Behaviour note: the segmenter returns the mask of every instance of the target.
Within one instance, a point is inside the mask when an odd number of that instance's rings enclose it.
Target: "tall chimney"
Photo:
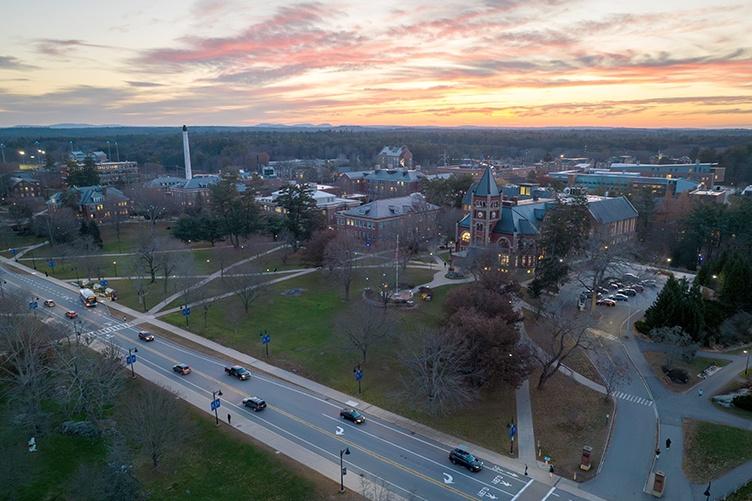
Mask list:
[[[189,146],[188,133],[186,125],[183,125],[182,131],[183,137],[183,148],[184,156],[185,172],[185,176],[186,180],[192,179],[192,173],[190,155],[190,150]]]

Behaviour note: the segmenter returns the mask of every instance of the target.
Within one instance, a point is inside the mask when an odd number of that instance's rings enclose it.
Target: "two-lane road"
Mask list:
[[[536,481],[522,474],[485,461],[485,468],[477,474],[449,463],[448,454],[452,446],[416,434],[364,412],[367,423],[356,425],[339,417],[339,411],[346,406],[361,408],[368,406],[359,401],[336,402],[303,388],[254,370],[250,380],[241,381],[224,373],[224,367],[233,362],[215,358],[160,337],[151,342],[139,341],[137,333],[141,329],[112,316],[105,305],[86,309],[80,302],[75,292],[37,275],[17,274],[4,270],[3,275],[9,286],[20,289],[31,298],[53,299],[58,305],[54,308],[39,307],[36,314],[56,317],[60,323],[70,325],[74,322],[64,317],[65,310],[78,311],[82,333],[111,342],[125,351],[132,348],[138,348],[136,368],[142,364],[159,374],[160,380],[194,393],[205,394],[208,410],[213,391],[222,390],[220,417],[224,421],[227,414],[240,415],[333,463],[338,464],[340,451],[349,447],[350,455],[343,456],[349,473],[363,476],[407,499],[532,500],[550,499],[561,500],[580,500],[576,496]],[[268,402],[267,409],[256,413],[242,406],[242,398],[255,394]],[[178,363],[186,363],[193,369],[188,376],[177,375],[171,368]]]

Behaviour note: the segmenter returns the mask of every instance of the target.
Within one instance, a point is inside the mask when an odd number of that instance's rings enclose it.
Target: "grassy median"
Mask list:
[[[685,444],[684,459],[684,469],[689,479],[695,482],[705,482],[716,478],[735,467],[752,459],[752,432],[745,430],[728,426],[707,422],[684,419]]]

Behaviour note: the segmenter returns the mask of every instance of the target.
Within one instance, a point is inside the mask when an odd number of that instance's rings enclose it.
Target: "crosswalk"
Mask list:
[[[97,337],[103,336],[106,338],[111,338],[113,333],[121,330],[129,328],[134,326],[135,324],[131,322],[126,322],[124,323],[119,323],[115,325],[108,326],[94,331],[87,332],[86,335]]]
[[[622,392],[618,391],[613,394],[614,398],[615,397],[635,404],[644,405],[649,407],[653,405],[653,400],[648,399],[629,394]]]

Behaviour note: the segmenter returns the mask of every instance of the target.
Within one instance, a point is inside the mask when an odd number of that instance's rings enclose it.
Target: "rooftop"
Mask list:
[[[373,219],[381,219],[400,216],[412,213],[436,210],[440,209],[436,205],[426,202],[422,194],[418,193],[414,193],[408,196],[376,200],[366,204],[340,212],[342,214],[346,216],[365,217]]]

